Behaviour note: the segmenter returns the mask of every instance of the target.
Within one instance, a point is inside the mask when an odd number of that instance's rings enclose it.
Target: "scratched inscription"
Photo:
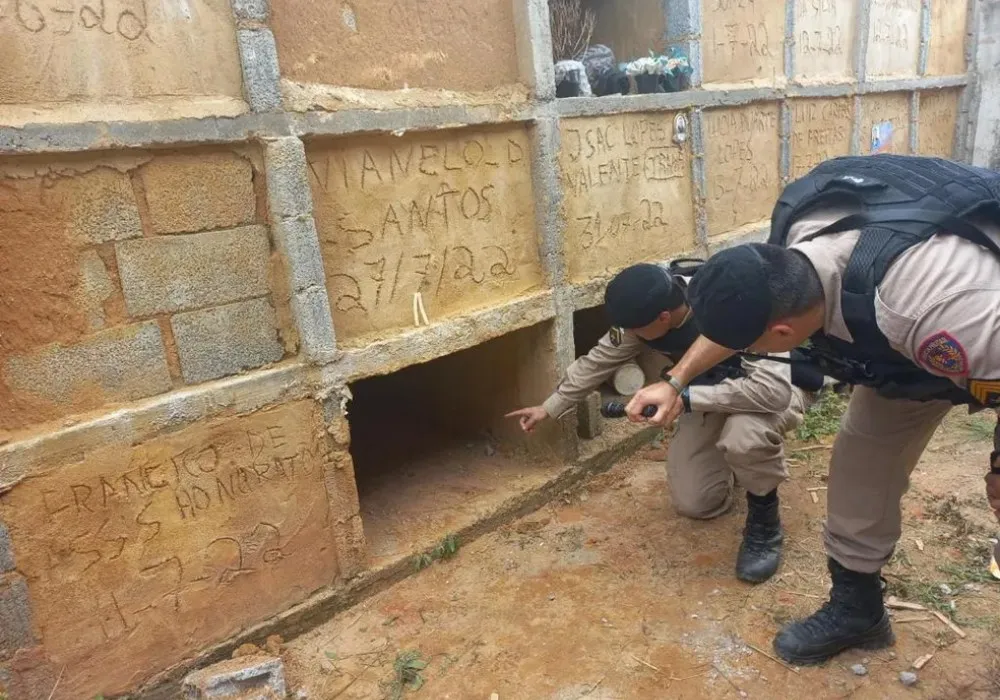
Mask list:
[[[19,104],[60,101],[84,102],[97,99],[120,99],[158,95],[199,97],[214,96],[240,97],[240,72],[231,13],[227,0],[196,0],[162,3],[145,0],[0,0],[0,103]]]
[[[920,40],[919,41],[921,0],[871,0],[868,30],[869,34],[866,64],[869,77],[911,75],[916,74]]]
[[[889,94],[867,95],[863,96],[861,102],[860,136],[861,140],[860,149],[862,154],[870,154],[874,152],[905,154],[909,153],[910,95],[903,93],[887,93]],[[877,149],[873,139],[876,129],[881,130],[878,134],[880,142]],[[887,133],[888,139],[883,138]]]
[[[429,322],[522,295],[542,285],[531,189],[530,146],[523,128],[480,132],[455,132],[387,139],[357,139],[313,147],[308,152],[310,177],[327,282],[338,338],[358,341],[367,334],[413,326],[413,295],[419,292]]]
[[[792,113],[791,156],[791,177],[795,179],[803,176],[817,164],[833,157],[849,154],[851,144],[853,101],[850,97],[835,99],[802,99],[789,101]]]
[[[689,143],[678,145],[673,142],[675,113],[566,120],[562,122],[559,164],[564,196],[566,251],[570,279],[578,283],[613,273],[628,265],[643,260],[661,260],[694,247],[694,227]]]
[[[918,143],[920,155],[935,156],[949,159],[954,157],[954,142],[959,110],[960,90],[940,90],[920,93]]]
[[[138,676],[163,667],[293,603],[337,576],[336,554],[332,547],[323,469],[332,456],[310,402],[300,402],[250,416],[197,426],[128,449],[108,448],[86,454],[79,463],[54,464],[44,473],[33,477],[0,498],[0,513],[12,536],[18,567],[27,579],[35,618],[49,656],[67,669],[64,680],[66,697],[91,697],[97,692],[120,692]],[[91,672],[98,674],[99,687],[89,687]]]
[[[795,0],[795,72],[797,79],[806,81],[849,77],[853,72],[853,49],[857,0]]]
[[[767,0],[703,0],[704,32],[702,43],[702,51],[704,58],[704,82],[709,83],[727,83],[751,80],[772,80],[784,75],[784,34],[785,16],[784,3]]]
[[[769,217],[779,190],[779,128],[778,107],[775,103],[707,111],[704,116],[706,139],[706,172],[707,180],[706,203],[709,235],[718,235],[752,223],[763,221]]]

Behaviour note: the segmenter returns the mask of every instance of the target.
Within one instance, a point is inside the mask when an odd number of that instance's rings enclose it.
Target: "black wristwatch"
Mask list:
[[[680,394],[681,399],[683,404],[684,410],[687,414],[691,412],[690,396],[689,387],[685,387]]]

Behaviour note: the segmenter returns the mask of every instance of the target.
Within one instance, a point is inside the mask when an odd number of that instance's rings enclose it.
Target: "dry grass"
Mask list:
[[[582,0],[550,0],[549,4],[550,22],[552,39],[553,57],[555,61],[575,59],[589,44],[596,24],[596,16],[592,9],[584,7]]]

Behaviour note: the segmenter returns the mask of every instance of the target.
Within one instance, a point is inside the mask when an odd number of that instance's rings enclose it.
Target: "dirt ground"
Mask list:
[[[792,479],[781,488],[786,537],[785,559],[776,578],[754,587],[735,580],[733,566],[745,510],[741,497],[733,511],[711,522],[692,522],[673,513],[662,464],[635,456],[529,516],[470,543],[457,543],[458,551],[291,642],[283,650],[291,696],[319,700],[375,698],[541,700],[660,698],[921,698],[974,700],[1000,697],[1000,588],[985,569],[990,540],[1000,529],[986,507],[982,478],[990,445],[991,423],[957,410],[945,421],[916,471],[904,505],[904,537],[885,575],[897,597],[943,611],[966,633],[965,639],[927,612],[895,611],[896,646],[890,650],[845,653],[821,667],[790,669],[770,657],[772,636],[786,620],[811,613],[826,595],[828,582],[820,537],[826,501],[823,488],[830,451],[817,442],[790,442]],[[904,687],[898,675],[925,654],[932,654],[913,687]],[[867,675],[856,675],[850,667],[863,663]]]

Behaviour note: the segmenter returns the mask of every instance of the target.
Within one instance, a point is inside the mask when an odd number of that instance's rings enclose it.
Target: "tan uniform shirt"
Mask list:
[[[736,379],[728,379],[712,386],[691,386],[689,392],[692,411],[732,413],[781,413],[789,407],[792,397],[791,370],[788,364],[764,360],[742,361],[747,376]],[[632,331],[624,330],[620,344],[614,345],[610,334],[605,334],[591,351],[571,364],[554,393],[542,405],[550,417],[559,417],[572,408],[611,376],[617,368],[638,356],[647,347]]]
[[[894,349],[930,373],[950,378],[956,385],[967,389],[983,402],[991,392],[1000,394],[1000,259],[990,252],[957,236],[939,235],[906,251],[892,265],[876,292],[876,322]],[[841,306],[842,273],[859,235],[858,230],[820,236],[811,241],[797,243],[801,238],[854,211],[833,207],[812,214],[794,223],[789,232],[789,247],[801,252],[811,261],[821,280],[827,302],[824,332],[848,342],[853,340],[844,321]],[[980,229],[1000,245],[1000,225],[978,220]]]

